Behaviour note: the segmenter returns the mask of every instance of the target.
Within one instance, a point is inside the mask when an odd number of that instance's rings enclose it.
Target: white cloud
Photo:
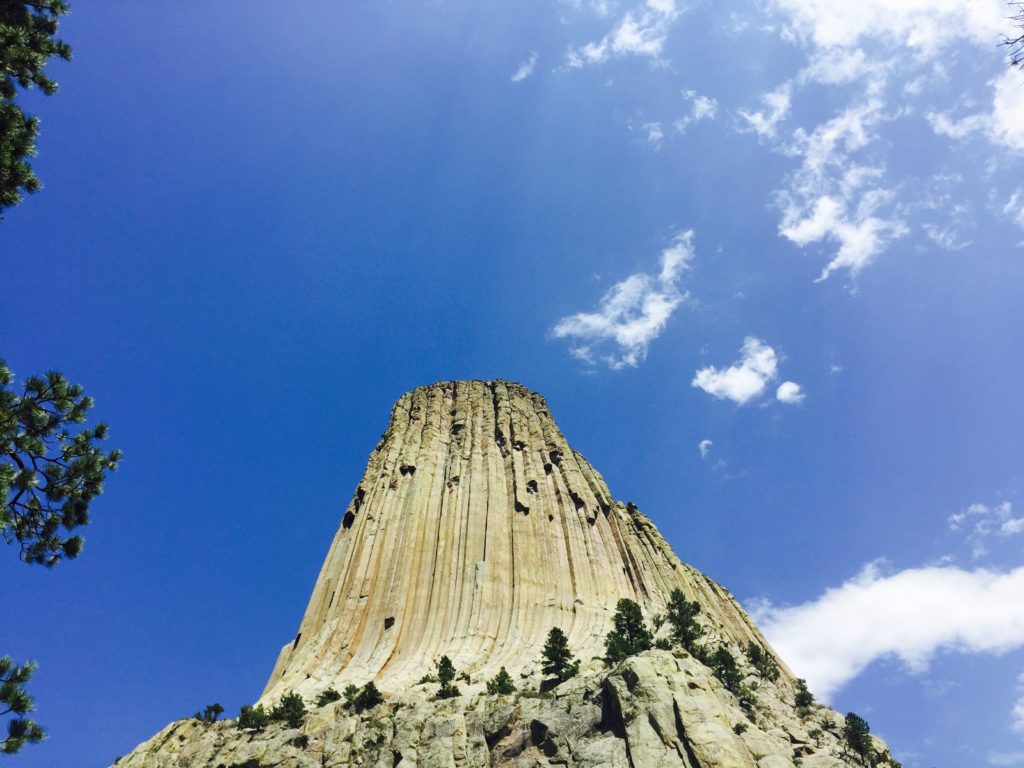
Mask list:
[[[671,315],[687,295],[679,287],[680,278],[694,260],[693,234],[692,230],[677,234],[671,246],[661,253],[661,271],[656,275],[637,273],[614,285],[601,299],[597,312],[574,314],[560,319],[551,331],[554,337],[574,340],[572,355],[589,363],[603,362],[614,369],[638,365],[646,356],[650,343],[660,335]],[[616,350],[611,353],[601,353],[609,344]]]
[[[926,116],[935,133],[959,140],[978,132],[983,133],[991,142],[1017,152],[1024,152],[1024,73],[1015,68],[1009,68],[1000,76],[989,83],[993,86],[992,112],[968,115],[958,120],[953,119],[949,113],[929,112]]]
[[[966,530],[968,543],[972,550],[972,556],[976,559],[988,553],[988,542],[994,536],[1005,538],[1024,533],[1024,517],[1013,517],[1011,502],[1005,501],[993,507],[980,503],[970,505],[966,510],[951,515],[948,519],[949,530],[956,532]]]
[[[952,251],[957,251],[969,247],[973,242],[961,239],[959,229],[955,226],[945,226],[932,223],[925,223],[923,227],[926,234],[937,246],[945,250]]]
[[[579,68],[587,64],[601,63],[610,58],[631,55],[647,56],[659,61],[671,23],[680,15],[674,0],[647,0],[647,2],[627,12],[612,30],[599,41],[588,43],[567,53],[567,62],[570,68]]]
[[[781,23],[781,38],[802,45],[809,61],[796,75],[762,97],[763,109],[738,112],[742,131],[753,132],[803,162],[777,194],[782,214],[779,233],[799,246],[830,243],[837,247],[818,280],[824,280],[836,271],[847,271],[853,278],[897,240],[908,234],[907,214],[916,210],[913,186],[886,181],[885,155],[897,145],[880,140],[879,125],[917,114],[912,100],[921,100],[924,91],[948,81],[945,64],[951,59],[953,46],[965,43],[991,50],[1013,29],[1003,0],[864,0],[855,4],[822,0],[770,0],[768,8]],[[955,139],[977,134],[1010,151],[1024,151],[1024,73],[1003,66],[992,85],[992,107],[983,113],[958,116],[935,106],[924,114],[935,131]],[[798,90],[814,85],[838,88],[858,81],[863,83],[863,96],[819,126],[795,131],[792,142],[777,138]],[[970,244],[951,223],[944,219],[924,224],[924,233],[940,247],[954,251]],[[894,89],[886,87],[890,78],[906,82]]]
[[[685,100],[691,103],[691,112],[675,121],[673,125],[677,133],[685,133],[689,126],[706,119],[711,121],[717,115],[718,103],[714,98],[702,95],[693,90],[682,90],[682,95]]]
[[[800,403],[805,399],[806,395],[804,394],[800,385],[791,381],[785,381],[777,387],[776,395],[777,399],[782,403],[795,405]]]
[[[1010,217],[1012,221],[1022,228],[1024,228],[1024,190],[1018,188],[1008,200],[1002,210],[1004,214]]]
[[[776,607],[764,602],[754,606],[752,612],[770,642],[799,677],[805,677],[813,691],[826,701],[876,659],[898,658],[913,672],[925,671],[933,655],[942,650],[976,653],[1002,653],[1024,646],[1024,566],[1005,572],[980,569],[970,571],[950,566],[912,568],[886,576],[878,563],[872,563],[839,587],[828,589],[819,598],[796,606]]]
[[[741,349],[741,359],[731,366],[721,369],[710,366],[697,371],[691,385],[700,388],[717,399],[728,399],[738,404],[743,405],[762,395],[768,383],[777,377],[777,358],[774,349],[755,337],[747,337]]]
[[[801,167],[789,178],[789,188],[780,192],[777,198],[783,212],[779,233],[801,247],[825,241],[838,244],[838,249],[817,279],[823,280],[839,269],[846,269],[854,277],[894,240],[906,234],[908,229],[894,208],[894,191],[879,186],[885,169],[858,163],[852,155],[874,140],[874,128],[883,118],[883,103],[876,97],[870,97],[862,103],[848,108],[834,118],[819,125],[810,134],[801,128],[795,131],[787,152],[802,159]]]
[[[773,90],[763,94],[761,100],[765,107],[764,111],[750,112],[739,110],[738,114],[745,123],[745,130],[752,131],[763,137],[771,138],[775,136],[778,124],[787,117],[790,109],[793,88],[791,82],[786,82]]]
[[[868,58],[862,49],[858,48],[851,50],[830,48],[817,50],[812,53],[809,64],[798,73],[797,80],[800,84],[817,83],[827,85],[840,85],[848,83],[870,74],[878,77],[885,66],[881,63]]]
[[[1015,731],[1024,732],[1024,672],[1018,678],[1018,690],[1022,695],[1016,702],[1012,711],[1012,726]]]
[[[651,122],[643,125],[642,127],[646,132],[646,136],[648,143],[659,147],[664,137],[664,132],[660,122]]]
[[[516,83],[521,82],[533,74],[538,60],[538,55],[535,51],[530,54],[528,59],[520,64],[516,71],[510,77],[511,82]]]
[[[989,133],[993,141],[1018,152],[1024,151],[1024,72],[1016,68],[1009,68],[994,82],[993,108]]]
[[[710,449],[714,442],[708,439],[703,439],[698,445],[699,452],[702,459],[706,457]]]
[[[1024,765],[1024,752],[1003,753],[997,752],[990,752],[987,757],[990,765],[997,766],[1011,766]]]
[[[973,133],[986,127],[988,120],[988,116],[980,114],[968,116],[958,121],[954,120],[946,113],[928,112],[926,117],[935,133],[955,139],[961,139]]]
[[[879,39],[892,45],[911,48],[921,55],[934,55],[953,42],[965,39],[982,46],[997,45],[1008,30],[1007,9],[1003,0],[915,0],[859,0],[855,3],[843,3],[832,0],[775,0],[774,5],[788,16],[788,29],[792,35],[823,49],[839,49],[857,47],[867,38]]]

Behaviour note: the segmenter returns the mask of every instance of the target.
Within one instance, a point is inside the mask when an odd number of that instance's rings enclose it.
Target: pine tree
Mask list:
[[[353,700],[353,707],[356,713],[360,713],[374,708],[382,702],[383,698],[380,692],[371,680],[363,686]]]
[[[0,532],[8,543],[19,542],[21,560],[52,567],[62,559],[75,557],[82,551],[82,536],[65,534],[89,523],[89,503],[101,492],[105,474],[116,469],[121,457],[120,451],[105,452],[96,444],[107,437],[107,427],[103,423],[74,432],[75,426],[84,422],[93,403],[80,386],[70,384],[64,376],[54,371],[27,379],[19,395],[11,386],[14,374],[0,360],[0,493],[6,501],[0,511]]]
[[[679,588],[672,590],[665,614],[665,618],[671,627],[670,632],[673,642],[690,652],[696,651],[698,642],[704,631],[696,619],[700,612],[700,607],[696,601],[691,602],[686,600],[682,591]]]
[[[621,598],[617,604],[617,609],[613,619],[613,629],[606,637],[606,663],[612,664],[651,648],[653,644],[653,637],[645,623],[640,606],[632,600]]]
[[[772,682],[776,681],[780,674],[780,670],[777,664],[771,656],[759,645],[751,641],[748,644],[746,653],[748,660],[762,678]]]
[[[742,677],[735,659],[731,652],[724,646],[719,646],[709,660],[709,665],[717,677],[728,690],[735,694],[739,694],[742,681]]]
[[[315,703],[318,708],[322,707],[339,700],[342,698],[341,694],[336,691],[333,687],[329,687],[319,693]]]
[[[26,89],[36,86],[46,95],[56,93],[57,84],[45,74],[44,67],[53,55],[68,61],[71,57],[71,48],[56,37],[59,17],[70,12],[67,3],[62,0],[4,0],[0,5],[0,211],[21,202],[23,194],[37,191],[41,186],[27,159],[34,155],[39,126],[38,118],[26,115],[14,101],[17,88]]]
[[[442,699],[456,697],[460,695],[460,691],[456,686],[452,685],[456,675],[456,671],[453,664],[448,656],[443,655],[437,663],[437,677],[440,685],[436,697]]]
[[[300,728],[306,715],[306,710],[304,702],[300,694],[292,692],[283,696],[277,705],[270,712],[268,717],[272,720],[285,722],[289,728]]]
[[[27,743],[39,743],[44,737],[44,730],[34,721],[24,716],[34,710],[34,698],[24,689],[36,668],[36,663],[29,661],[22,665],[16,665],[10,657],[0,657],[0,714],[14,714],[14,719],[7,721],[7,737],[0,740],[0,754],[14,754]]]
[[[220,715],[224,712],[224,708],[219,703],[215,703],[211,705],[208,705],[203,712],[196,712],[193,716],[193,718],[204,723],[213,723],[217,721]]]
[[[499,673],[493,678],[487,682],[486,687],[488,694],[495,695],[508,695],[515,692],[515,686],[505,667],[501,667]]]
[[[848,747],[866,761],[872,754],[872,745],[868,723],[863,719],[851,711],[846,715],[843,735]]]
[[[814,696],[808,689],[805,679],[797,679],[796,684],[796,691],[794,703],[798,710],[806,710],[814,704]]]
[[[263,731],[269,723],[270,717],[262,705],[250,706],[252,705],[242,705],[237,724],[238,728],[244,730],[251,730],[257,732]]]
[[[542,654],[542,672],[545,676],[557,678],[560,683],[573,677],[578,673],[580,662],[574,659],[568,645],[567,637],[559,627],[553,627],[548,634]]]
[[[105,474],[115,469],[121,457],[120,451],[103,452],[93,443],[105,439],[108,428],[102,424],[74,433],[74,425],[83,423],[93,404],[78,385],[70,385],[60,373],[52,372],[27,380],[20,394],[12,388],[13,374],[0,359],[0,534],[7,543],[19,542],[21,560],[53,567],[62,559],[77,557],[84,541],[77,535],[64,535],[88,523],[89,502],[101,492]],[[7,737],[0,741],[0,753],[15,754],[25,744],[40,742],[46,735],[40,725],[23,716],[34,708],[34,701],[24,688],[37,666],[31,660],[18,667],[7,657],[0,658],[0,715],[14,715],[7,723]],[[22,3],[0,3],[0,113],[5,109],[4,88],[22,71],[15,61],[32,53],[9,50],[8,44],[21,39],[9,23]],[[6,176],[3,118],[0,114],[0,209]]]

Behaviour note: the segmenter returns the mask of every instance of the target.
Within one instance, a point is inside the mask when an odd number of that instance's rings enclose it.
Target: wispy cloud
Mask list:
[[[1016,224],[1024,229],[1024,190],[1018,188],[1010,197],[1002,209],[1002,213],[1008,216]]]
[[[787,81],[773,90],[763,94],[761,100],[764,105],[764,109],[754,112],[739,110],[738,114],[743,122],[742,130],[751,131],[762,137],[773,138],[776,134],[777,127],[787,116],[790,111],[793,85]]]
[[[780,234],[801,248],[823,244],[836,246],[818,280],[842,271],[854,278],[895,242],[910,233],[909,213],[916,207],[914,185],[892,180],[884,158],[894,142],[883,141],[879,128],[884,124],[916,113],[909,100],[921,97],[922,92],[945,80],[944,63],[952,46],[965,42],[991,48],[1012,30],[1003,0],[902,0],[866,0],[852,5],[823,0],[771,0],[767,7],[783,39],[803,47],[809,61],[797,74],[762,96],[762,107],[738,111],[739,130],[754,133],[776,149],[801,161],[778,190],[776,199],[781,211]],[[986,136],[995,146],[1015,152],[1024,151],[1024,74],[1006,68],[991,82],[993,97],[991,110],[955,118],[953,112],[932,107],[925,115],[936,132],[959,140],[975,134]],[[836,88],[851,85],[862,92],[825,122],[796,129],[788,138],[782,130],[798,93],[812,85]],[[970,243],[958,234],[962,227],[930,222],[924,225],[925,234],[940,247],[954,251]],[[901,89],[886,88],[890,80],[907,81]]]
[[[786,33],[795,38],[812,43],[818,48],[840,50],[856,47],[866,39],[878,39],[895,46],[911,48],[919,55],[929,56],[937,54],[955,40],[966,39],[982,45],[998,44],[1007,28],[1007,10],[1003,0],[902,0],[898,4],[888,0],[860,0],[856,3],[838,3],[833,0],[775,0],[774,5],[786,15]]]
[[[958,120],[951,117],[951,113],[929,112],[926,116],[935,133],[959,140],[975,133],[982,133],[993,143],[1010,149],[1016,152],[1024,152],[1024,73],[1015,68],[1010,68],[990,83],[993,87],[992,111],[968,115]]]
[[[919,567],[886,575],[880,563],[871,563],[853,578],[838,587],[827,589],[820,597],[797,606],[778,607],[763,602],[752,606],[753,612],[769,641],[800,677],[805,677],[816,694],[827,700],[874,661],[885,658],[899,658],[913,673],[926,670],[933,655],[943,650],[971,653],[1001,653],[1024,646],[1024,566],[1005,572],[984,569],[966,570],[951,566]]]
[[[650,122],[644,124],[642,127],[646,134],[646,139],[649,144],[659,147],[665,136],[664,131],[660,122]]]
[[[682,96],[691,106],[689,113],[678,119],[673,124],[674,129],[680,134],[685,133],[690,126],[705,120],[713,120],[717,114],[718,104],[714,98],[700,94],[693,90],[682,90]]]
[[[707,457],[709,451],[714,442],[709,439],[704,439],[698,444],[698,448],[700,455],[702,459]]]
[[[1003,752],[990,752],[987,757],[989,764],[998,767],[1013,766],[1024,765],[1024,751],[1007,753]]]
[[[681,14],[674,0],[647,0],[645,3],[625,13],[612,30],[601,39],[570,50],[567,55],[567,63],[570,68],[580,68],[585,65],[601,63],[611,58],[631,55],[646,56],[659,61],[671,23]]]
[[[778,362],[774,349],[755,337],[747,337],[742,345],[740,359],[732,365],[721,369],[711,366],[706,367],[697,371],[690,385],[701,389],[717,399],[728,399],[740,405],[750,402],[763,394],[769,382],[777,378]]]
[[[510,77],[511,82],[518,83],[524,80],[533,74],[538,60],[538,54],[534,50],[530,55],[526,61],[522,62],[514,73]]]
[[[1012,711],[1012,726],[1015,731],[1024,732],[1024,672],[1018,676],[1017,682],[1018,684],[1018,692],[1020,696],[1016,702]]]
[[[824,280],[837,270],[845,269],[854,277],[891,242],[907,233],[909,229],[896,211],[894,191],[883,186],[884,168],[859,162],[854,154],[872,142],[874,128],[883,117],[883,103],[876,97],[870,97],[808,132],[798,128],[786,152],[802,160],[799,169],[792,174],[787,188],[779,192],[778,201],[782,211],[780,234],[802,248],[812,243],[833,242],[839,247],[817,280]]]
[[[573,314],[559,320],[552,330],[553,337],[569,339],[574,343],[571,349],[573,356],[592,364],[601,362],[614,369],[636,366],[645,359],[649,346],[662,332],[670,317],[687,295],[679,286],[682,275],[690,267],[695,255],[693,243],[694,233],[690,230],[676,235],[671,246],[661,253],[661,268],[659,274],[637,273],[616,284],[601,298],[597,311]]]
[[[971,504],[967,509],[950,516],[948,520],[949,529],[954,532],[967,531],[967,542],[971,546],[972,556],[976,559],[987,554],[990,540],[994,537],[1006,538],[1024,533],[1024,517],[1014,517],[1011,503],[1006,501],[991,507],[982,503]]]

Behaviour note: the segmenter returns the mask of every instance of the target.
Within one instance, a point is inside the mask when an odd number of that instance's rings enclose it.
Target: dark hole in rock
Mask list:
[[[635,504],[631,501],[629,501],[626,506],[627,512],[633,515],[637,514],[639,510]]]
[[[526,444],[520,440],[516,440],[513,444],[513,448],[517,451],[521,451],[525,448]]]
[[[348,529],[352,527],[355,518],[355,514],[351,511],[347,511],[343,517],[342,525],[344,529]]]
[[[392,763],[393,767],[398,765],[402,762],[403,758],[401,752],[392,750],[392,755],[393,761]]]
[[[553,513],[548,515],[549,522],[553,521],[554,519]]]
[[[293,649],[297,648],[301,638],[301,633],[302,632],[298,633],[294,641],[293,645]]]
[[[597,517],[588,517],[587,520],[588,524],[592,526],[596,524]]]
[[[526,485],[527,492],[531,494],[535,494],[538,489],[538,485],[536,480],[529,480]]]
[[[499,742],[511,734],[511,729],[507,724],[505,724],[492,732],[485,731],[485,740],[489,751],[492,751]]]
[[[545,740],[550,729],[543,723],[535,719],[530,722],[531,742],[535,747],[539,747]]]
[[[402,464],[399,469],[401,475],[406,476],[413,475],[417,468],[413,465]]]
[[[574,491],[570,491],[570,496],[573,502],[576,509],[578,510],[584,507],[585,504],[581,497]]]
[[[365,496],[365,491],[361,487],[357,487],[357,488],[353,502],[356,512],[360,508],[364,500]]]
[[[308,746],[309,738],[307,734],[302,734],[292,739],[290,743],[294,746],[299,748],[304,749]]]
[[[384,629],[387,630],[391,628],[394,625],[395,621],[394,617],[386,617],[384,620]]]
[[[600,502],[600,508],[602,512],[606,517],[609,515],[612,508],[610,505],[604,502]]]
[[[460,434],[464,427],[464,423],[459,422],[452,425],[452,431],[451,429],[453,435],[457,435]]]
[[[524,505],[517,499],[514,504],[515,511],[523,514],[528,515],[530,510],[529,507]]]
[[[550,452],[550,461],[555,465],[560,465],[562,457],[562,453],[557,449]]]
[[[552,464],[546,462],[543,466],[545,473],[545,474],[550,475],[552,472]]]
[[[496,428],[495,431],[495,441],[500,447],[504,447],[506,444],[506,438],[501,430]]]

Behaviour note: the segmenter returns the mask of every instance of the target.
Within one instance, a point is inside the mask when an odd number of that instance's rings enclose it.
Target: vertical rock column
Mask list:
[[[640,603],[650,615],[662,609],[671,590],[678,587],[701,604],[711,632],[740,644],[764,640],[727,591],[678,560],[651,522],[634,507],[614,501],[600,474],[568,446],[541,396],[517,384],[500,380],[444,382],[407,392],[394,406],[389,426],[372,454],[327,555],[296,637],[283,648],[263,695],[269,701],[292,689],[310,697],[323,688],[373,680],[385,691],[399,691],[433,670],[433,662],[445,653],[475,678],[493,675],[503,665],[513,674],[535,664],[550,627],[562,627],[579,658],[601,655],[617,600],[626,596]]]

